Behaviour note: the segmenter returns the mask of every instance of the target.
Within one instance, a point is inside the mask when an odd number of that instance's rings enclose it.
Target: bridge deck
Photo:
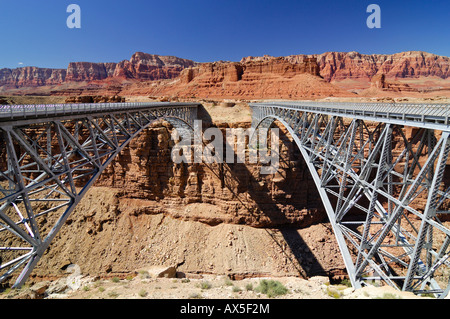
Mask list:
[[[320,102],[298,101],[272,101],[274,102],[256,103],[252,103],[251,106],[256,107],[260,106],[267,107],[280,107],[286,110],[302,110],[310,112],[317,113],[376,121],[387,122],[395,124],[429,128],[448,131],[450,130],[450,104],[414,104],[392,103],[357,103],[335,102]]]
[[[177,103],[169,102],[145,102],[139,103],[103,103],[57,104],[27,105],[0,105],[0,123],[9,122],[13,122],[26,119],[30,120],[37,119],[44,119],[54,117],[83,115],[90,114],[115,112],[139,110],[153,108],[169,107],[174,106],[197,107],[200,103],[191,103],[181,102]]]

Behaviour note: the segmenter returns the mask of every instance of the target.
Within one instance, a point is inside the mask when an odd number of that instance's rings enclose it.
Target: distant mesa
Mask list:
[[[14,69],[0,69],[0,89],[3,95],[14,94],[66,95],[71,96],[85,95],[128,96],[138,95],[169,96],[180,98],[192,97],[211,98],[281,98],[285,99],[312,98],[331,96],[352,96],[363,91],[367,93],[376,91],[393,92],[417,92],[427,90],[448,91],[450,87],[450,58],[420,51],[409,51],[395,54],[361,54],[357,52],[330,52],[312,55],[293,55],[282,57],[274,57],[267,55],[259,57],[244,57],[238,62],[223,61],[203,63],[171,56],[166,56],[137,52],[129,59],[117,63],[71,62],[66,69],[56,69],[33,67],[21,67]]]

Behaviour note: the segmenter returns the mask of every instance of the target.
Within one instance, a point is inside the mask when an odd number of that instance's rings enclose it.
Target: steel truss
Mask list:
[[[448,119],[450,105],[413,105],[292,102],[280,103],[252,103],[254,129],[267,128],[277,121],[286,127],[302,154],[318,189],[343,257],[352,285],[359,288],[371,282],[383,282],[400,290],[413,292],[417,294],[431,294],[443,298],[448,294],[449,288],[450,263],[449,258],[450,231],[444,222],[449,220],[450,194],[450,173],[447,167],[450,145]]]
[[[191,130],[197,115],[198,104],[180,103],[118,103],[114,104],[77,104],[29,106],[0,106],[0,282],[9,279],[14,272],[21,271],[15,282],[14,287],[20,287],[26,280],[56,235],[76,206],[106,167],[123,148],[139,133],[157,120],[164,119],[175,126],[181,135],[183,131]]]

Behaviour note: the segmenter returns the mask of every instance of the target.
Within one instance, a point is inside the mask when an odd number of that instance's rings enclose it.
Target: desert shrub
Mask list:
[[[233,286],[233,282],[229,279],[231,278],[226,278],[224,284],[227,286]]]
[[[142,288],[139,292],[139,296],[142,297],[146,297],[148,295],[147,291],[146,291],[143,289]]]
[[[240,292],[241,290],[241,288],[236,286],[233,286],[232,291],[235,292]]]
[[[288,290],[281,282],[273,280],[267,280],[265,279],[260,281],[259,285],[255,288],[255,291],[258,292],[265,294],[270,298],[281,295],[284,295],[288,293]]]
[[[202,283],[201,281],[200,288],[203,289],[209,289],[213,286],[212,285],[211,283],[207,281],[203,281]]]

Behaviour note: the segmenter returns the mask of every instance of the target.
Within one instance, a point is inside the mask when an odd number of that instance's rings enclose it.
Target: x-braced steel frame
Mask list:
[[[106,167],[123,148],[139,133],[157,120],[164,119],[175,126],[179,134],[186,130],[191,131],[197,115],[198,104],[180,103],[117,103],[119,104],[82,105],[22,106],[3,106],[0,111],[0,282],[7,280],[16,272],[20,272],[13,287],[20,287],[26,280],[56,235],[76,206]],[[54,226],[48,230],[49,223]],[[43,218],[47,223],[40,223]],[[47,224],[45,229],[41,224]]]
[[[450,173],[447,167],[450,144],[447,113],[439,123],[432,119],[429,125],[423,120],[418,126],[415,113],[414,120],[408,121],[408,114],[397,114],[395,106],[383,105],[385,109],[395,114],[395,118],[373,116],[378,105],[365,105],[364,113],[355,105],[343,105],[338,109],[331,103],[324,105],[308,102],[283,104],[274,102],[253,104],[253,129],[268,128],[276,121],[286,127],[304,157],[319,192],[338,243],[353,287],[358,288],[374,281],[381,281],[400,290],[413,292],[417,294],[430,294],[443,298],[448,294],[450,269],[449,257],[450,231],[449,227],[450,185]],[[424,114],[438,111],[419,106]],[[449,112],[450,106],[440,107],[440,112]]]

